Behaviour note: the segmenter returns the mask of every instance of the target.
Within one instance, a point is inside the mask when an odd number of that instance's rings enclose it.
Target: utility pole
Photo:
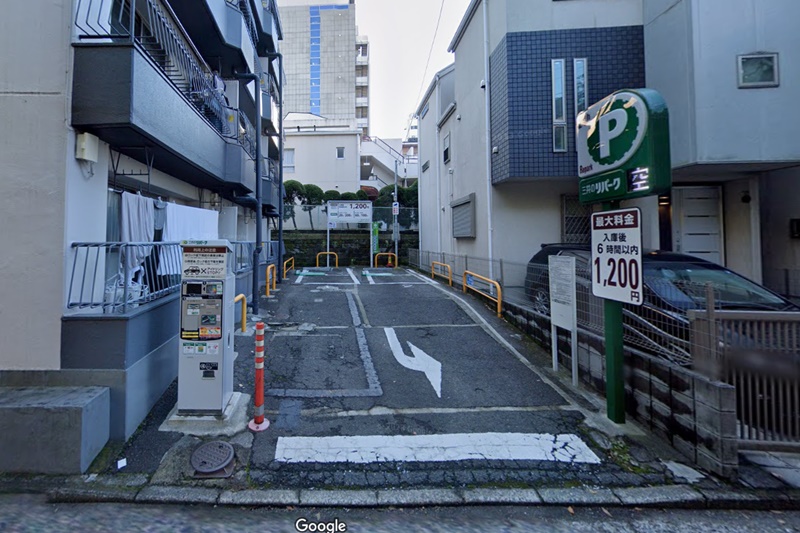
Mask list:
[[[398,184],[397,185],[398,175],[398,162],[395,158],[394,171],[394,201],[398,207],[396,211],[393,205],[393,233],[394,245],[395,261],[399,263],[398,249],[399,241],[398,213],[399,211]]]

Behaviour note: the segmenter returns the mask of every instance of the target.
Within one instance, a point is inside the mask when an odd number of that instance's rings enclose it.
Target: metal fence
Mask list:
[[[299,230],[325,230],[327,226],[327,210],[325,205],[308,205],[286,204],[284,211],[284,231]],[[398,224],[401,231],[418,229],[418,209],[401,207],[398,217]],[[381,232],[392,229],[393,218],[391,207],[373,207],[373,221],[381,223]],[[367,225],[351,224],[339,224],[333,229],[356,229],[360,226],[367,227]]]
[[[68,280],[67,309],[97,311],[109,314],[126,313],[142,304],[154,301],[178,291],[180,287],[182,261],[180,244],[176,242],[134,243],[113,242],[95,243],[72,243],[73,254],[71,269]],[[233,253],[228,256],[235,274],[241,274],[253,270],[253,242],[232,242]],[[278,256],[278,241],[267,241],[263,245],[258,268],[270,264],[276,264]]]
[[[710,274],[705,282],[688,280],[664,271],[645,269],[646,285],[641,306],[623,305],[623,340],[627,349],[657,357],[672,364],[690,368],[714,380],[735,386],[739,439],[742,446],[748,448],[800,447],[800,312],[782,311],[787,303],[753,286],[744,287],[733,275],[728,280]],[[511,302],[549,320],[550,310],[548,266],[530,263],[523,265],[500,260],[492,261],[468,256],[410,250],[410,264],[429,274],[433,260],[451,266],[455,285],[459,283],[464,269],[485,274],[491,268],[503,291],[504,301]],[[604,337],[604,301],[592,294],[591,275],[587,264],[576,259],[576,310],[578,329],[600,339]]]
[[[696,368],[710,377],[735,386],[738,436],[742,448],[759,449],[788,446],[800,449],[800,312],[740,311],[714,309],[713,304],[708,311],[691,313],[691,328]],[[709,299],[716,298],[716,295],[709,295]]]
[[[68,287],[67,302],[68,309],[99,309],[106,313],[125,313],[141,304],[155,300],[177,291],[180,285],[181,257],[180,245],[176,243],[132,243],[111,242],[107,243],[72,243],[74,253]]]

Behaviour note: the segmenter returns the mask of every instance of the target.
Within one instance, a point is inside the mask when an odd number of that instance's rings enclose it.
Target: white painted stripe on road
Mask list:
[[[369,436],[291,437],[279,437],[276,448],[275,461],[289,463],[344,463],[405,462],[430,462],[476,460],[534,460],[600,464],[600,460],[579,437],[573,434],[472,433],[468,434]]]
[[[371,283],[372,285],[376,284],[376,283],[372,276],[368,273],[367,272],[366,276],[370,285]]]
[[[347,268],[346,270],[353,281],[355,285],[360,285],[360,281],[358,279],[354,274],[354,273],[351,268]]]
[[[303,279],[306,276],[300,275],[296,275],[295,284],[299,284],[302,283]]]

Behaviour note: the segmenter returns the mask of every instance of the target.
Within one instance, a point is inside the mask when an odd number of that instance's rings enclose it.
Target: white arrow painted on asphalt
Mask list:
[[[385,333],[392,352],[395,358],[401,366],[408,369],[423,372],[433,387],[438,397],[441,398],[441,363],[436,360],[409,342],[407,343],[414,357],[410,357],[405,354],[393,328],[385,328]]]

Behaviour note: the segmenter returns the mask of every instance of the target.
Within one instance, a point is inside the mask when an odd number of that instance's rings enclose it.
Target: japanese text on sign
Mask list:
[[[592,256],[592,290],[594,295],[609,299],[637,305],[642,304],[642,284],[641,213],[638,208],[594,213],[591,218]]]
[[[368,223],[372,222],[372,202],[329,201],[328,221],[334,223],[338,222],[345,223]]]

